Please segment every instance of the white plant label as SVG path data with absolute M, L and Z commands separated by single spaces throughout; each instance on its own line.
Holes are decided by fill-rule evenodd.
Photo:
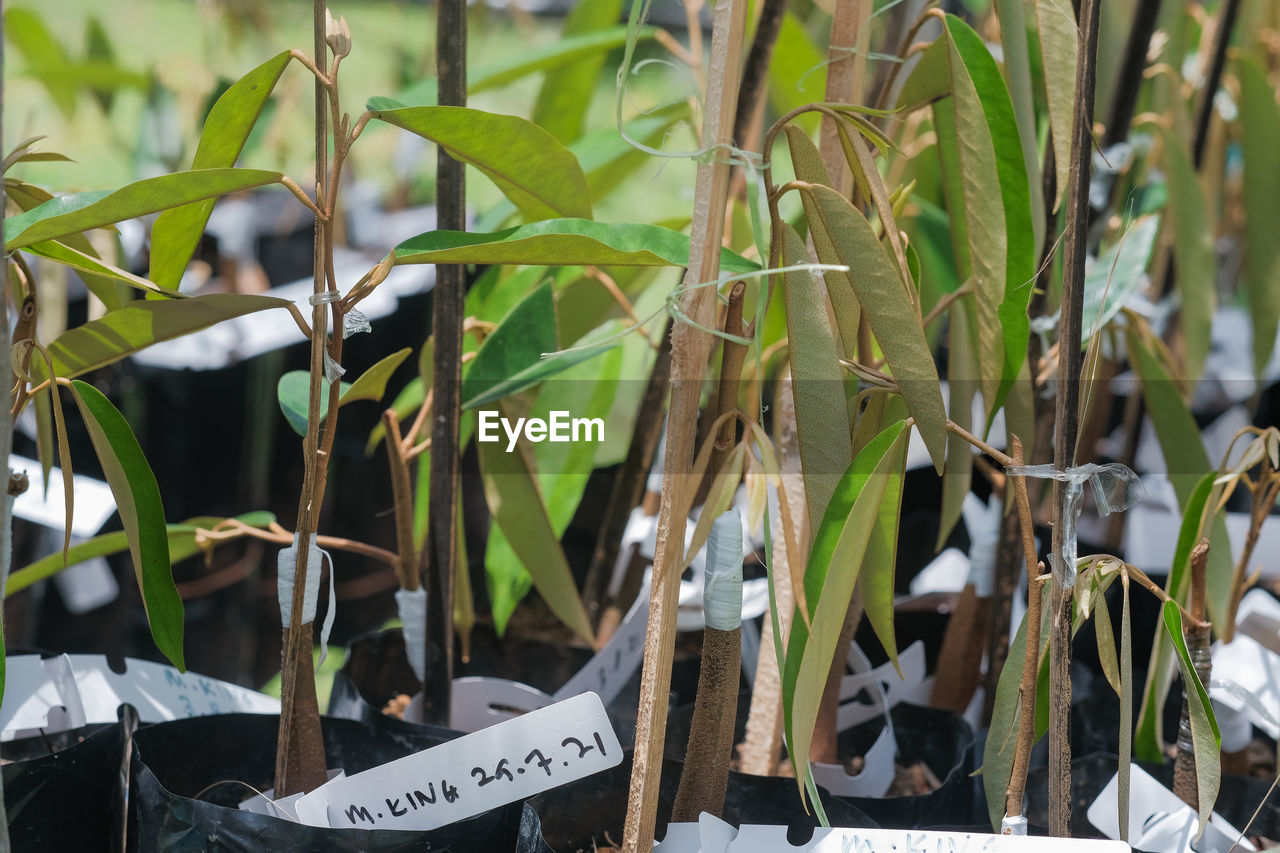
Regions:
M 243 687 L 190 672 L 182 673 L 171 666 L 128 658 L 125 673 L 115 673 L 102 655 L 69 655 L 88 722 L 114 722 L 117 718 L 117 707 L 127 702 L 137 709 L 141 722 L 154 722 L 224 713 L 279 713 L 279 700 Z
M 1129 853 L 1130 847 L 1122 842 L 920 830 L 902 830 L 847 828 L 817 828 L 807 843 L 795 847 L 787 841 L 787 826 L 745 825 L 738 829 L 703 812 L 697 824 L 670 824 L 664 840 L 655 846 L 654 853 L 799 853 L 966 853 L 1013 853 L 1030 850 L 1069 853 L 1076 851 L 1083 853 Z
M 598 695 L 586 693 L 352 776 L 330 782 L 298 800 L 297 812 L 303 820 L 318 813 L 321 804 L 329 826 L 333 828 L 381 828 L 424 831 L 441 827 L 613 767 L 622 761 L 622 751 Z
M 596 691 L 605 705 L 613 701 L 641 664 L 650 600 L 650 588 L 644 585 L 628 612 L 605 646 L 587 664 L 553 695 L 553 699 L 559 701 L 589 691 Z

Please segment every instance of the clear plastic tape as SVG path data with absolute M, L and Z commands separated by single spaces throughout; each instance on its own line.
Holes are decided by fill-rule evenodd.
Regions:
M 301 625 L 314 622 L 317 609 L 322 561 L 327 558 L 330 564 L 329 581 L 329 603 L 322 625 L 320 662 L 324 661 L 327 655 L 328 640 L 336 613 L 336 601 L 333 562 L 329 554 L 318 547 L 316 534 L 310 534 L 308 543 L 307 564 Z M 296 533 L 292 544 L 279 552 L 277 566 L 277 591 L 282 625 L 285 629 L 291 627 L 291 615 L 299 542 L 299 538 Z
M 1066 486 L 1062 491 L 1062 546 L 1059 554 L 1051 555 L 1052 573 L 1062 587 L 1067 588 L 1074 586 L 1076 579 L 1077 545 L 1076 523 L 1083 509 L 1082 499 L 1085 482 L 1091 483 L 1099 516 L 1128 509 L 1143 497 L 1145 490 L 1138 475 L 1125 465 L 1118 463 L 1100 464 L 1088 463 L 1061 471 L 1049 464 L 1007 467 L 1006 471 L 1009 475 L 1062 481 Z
M 419 680 L 425 682 L 425 655 L 427 608 L 427 593 L 425 588 L 420 587 L 414 590 L 398 589 L 395 594 L 400 619 L 402 623 L 402 628 L 408 662 Z
M 324 353 L 324 369 L 326 380 L 331 384 L 341 378 L 345 373 L 345 369 L 335 360 L 331 356 L 326 349 Z
M 742 533 L 741 515 L 736 509 L 731 508 L 713 521 L 706 545 L 705 583 L 703 593 L 704 614 L 707 627 L 730 632 L 741 627 L 743 574 Z
M 371 332 L 372 330 L 371 324 L 367 317 L 361 312 L 353 308 L 348 311 L 344 318 L 342 336 L 344 340 L 355 334 Z
M 1022 836 L 1028 835 L 1028 822 L 1026 817 L 1021 815 L 1011 817 L 1006 815 L 1002 818 L 1001 835 Z

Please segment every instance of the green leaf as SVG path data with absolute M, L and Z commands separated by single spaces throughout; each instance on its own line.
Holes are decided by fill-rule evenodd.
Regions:
M 488 234 L 450 231 L 430 231 L 402 242 L 394 249 L 395 263 L 427 263 L 627 266 L 687 266 L 689 253 L 689 236 L 654 224 L 606 223 L 570 218 L 539 221 Z M 758 270 L 758 265 L 727 249 L 721 249 L 721 269 L 729 273 L 743 273 Z
M 96 277 L 108 278 L 123 283 L 132 288 L 151 294 L 157 294 L 167 297 L 174 294 L 163 291 L 151 282 L 108 263 L 93 255 L 73 248 L 65 243 L 53 240 L 47 240 L 27 246 L 24 251 L 56 262 Z
M 1201 477 L 1214 469 L 1207 455 L 1195 421 L 1179 393 L 1178 388 L 1149 347 L 1161 345 L 1155 340 L 1150 346 L 1131 328 L 1127 338 L 1131 362 L 1142 383 L 1142 393 L 1168 468 L 1170 481 L 1181 505 L 1188 505 Z M 1229 536 L 1223 516 L 1214 519 L 1208 535 L 1211 544 L 1206 571 L 1207 603 L 1211 622 L 1222 625 L 1226 618 L 1233 569 Z M 1170 571 L 1179 571 L 1176 564 Z
M 768 100 L 775 114 L 783 114 L 799 104 L 824 101 L 827 73 L 827 58 L 824 51 L 819 49 L 801 21 L 793 11 L 784 12 L 768 73 Z M 796 122 L 811 132 L 817 129 L 819 118 L 817 114 L 807 114 L 797 118 Z
M 910 304 L 904 296 L 905 285 L 869 222 L 849 201 L 827 187 L 815 186 L 801 192 L 815 244 L 828 243 L 842 263 L 850 268 L 849 276 L 875 336 L 939 473 L 943 470 L 946 440 L 946 416 L 936 367 L 924 336 L 918 303 Z
M 1166 132 L 1164 136 L 1169 205 L 1174 235 L 1173 249 L 1175 268 L 1175 280 L 1181 304 L 1179 313 L 1185 340 L 1186 374 L 1189 379 L 1198 379 L 1203 371 L 1210 345 L 1212 319 L 1216 308 L 1216 276 L 1217 266 L 1207 212 L 1209 205 L 1184 141 Z
M 1252 58 L 1242 58 L 1236 67 L 1241 86 L 1241 146 L 1243 157 L 1243 188 L 1245 241 L 1244 266 L 1246 291 L 1253 326 L 1255 373 L 1260 377 L 1270 358 L 1280 324 L 1280 260 L 1277 255 L 1280 245 L 1275 238 L 1274 224 L 1280 221 L 1280 160 L 1275 155 L 1276 142 L 1280 137 L 1280 115 L 1274 91 L 1261 67 Z
M 35 208 L 4 220 L 5 245 L 10 250 L 84 231 L 208 198 L 278 182 L 284 177 L 278 172 L 243 169 L 219 168 L 180 172 L 142 180 L 116 190 L 86 192 L 57 197 Z
M 821 285 L 808 271 L 804 269 L 783 274 L 782 281 L 786 312 L 796 424 L 805 491 L 812 527 L 823 518 L 833 493 L 853 458 L 852 431 L 843 388 L 843 377 L 829 325 L 826 303 Z M 808 262 L 804 242 L 790 226 L 784 225 L 782 257 L 786 266 Z
M 64 333 L 47 346 L 57 376 L 67 378 L 74 377 L 115 362 L 150 345 L 184 335 L 237 316 L 273 308 L 286 308 L 293 304 L 287 300 L 258 294 L 210 294 L 191 298 L 150 301 L 135 301 Z M 32 363 L 32 375 L 42 379 L 45 368 L 40 361 Z
M 876 534 L 878 515 L 890 480 L 902 477 L 909 432 L 901 420 L 885 429 L 856 456 L 838 485 L 815 536 L 805 571 L 804 585 L 807 614 L 796 613 L 788 640 L 783 677 L 783 695 L 788 747 L 796 772 L 797 783 L 802 786 L 808 771 L 808 758 L 817 712 L 848 607 L 871 537 Z
M 579 506 L 592 471 L 597 444 L 591 442 L 543 442 L 532 445 L 539 489 L 544 498 L 549 520 L 556 536 L 562 538 Z M 610 424 L 609 412 L 619 388 L 624 350 L 618 347 L 598 361 L 573 367 L 560 378 L 542 386 L 529 416 L 550 419 L 552 411 L 569 411 L 574 417 L 599 418 Z M 485 563 L 495 628 L 502 634 L 511 613 L 530 588 L 531 578 L 499 527 L 490 530 Z
M 1056 193 L 1054 207 L 1056 211 L 1068 183 L 1071 149 L 1071 129 L 1075 100 L 1075 73 L 1078 44 L 1077 27 L 1072 6 L 1053 0 L 1035 0 L 1036 28 L 1043 62 L 1044 80 L 1056 174 Z
M 385 394 L 387 383 L 394 372 L 412 352 L 412 348 L 406 347 L 381 359 L 358 377 L 339 397 L 339 406 L 358 400 L 380 401 Z
M 401 107 L 389 98 L 373 98 L 367 105 L 374 117 L 419 135 L 438 144 L 456 159 L 473 165 L 491 179 L 529 220 L 538 220 L 559 217 L 591 218 L 590 192 L 578 161 L 563 145 L 546 131 L 526 119 L 461 107 Z
M 593 633 L 570 569 L 530 466 L 528 444 L 521 437 L 514 452 L 506 453 L 505 442 L 476 442 L 485 496 L 492 516 L 548 606 L 559 619 L 589 642 L 593 642 Z
M 251 71 L 229 88 L 217 101 L 207 115 L 191 169 L 208 169 L 234 166 L 273 89 L 291 58 L 290 51 L 284 51 Z M 182 275 L 200 239 L 214 205 L 213 198 L 168 210 L 158 217 L 152 227 L 149 278 L 162 288 L 177 290 Z
M 63 552 L 59 551 L 39 559 L 13 572 L 5 584 L 5 596 L 13 595 L 39 581 L 48 579 L 65 569 L 92 559 L 120 553 L 130 548 L 127 533 L 122 530 L 99 535 L 71 546 L 64 561 Z M 200 529 L 209 530 L 226 519 L 216 516 L 192 518 L 181 523 L 166 525 L 170 563 L 175 563 L 201 553 L 196 541 L 196 531 Z M 266 528 L 276 517 L 268 512 L 254 512 L 235 517 L 242 523 L 255 528 Z
M 1120 664 L 1117 658 L 1117 652 L 1112 622 L 1104 594 L 1100 592 L 1094 600 L 1093 620 L 1095 627 L 1095 637 L 1101 668 L 1106 679 L 1118 696 L 1123 698 L 1123 690 L 1121 682 Z
M 949 411 L 951 420 L 966 430 L 972 430 L 973 404 L 979 385 L 979 376 L 976 361 L 976 349 L 972 340 L 972 322 L 964 300 L 957 300 L 951 304 L 950 335 L 947 366 L 948 371 Z M 943 472 L 942 501 L 935 551 L 940 551 L 962 514 L 963 504 L 972 484 L 973 454 L 972 446 L 962 437 L 953 433 L 947 433 L 947 456 Z
M 71 387 L 107 481 L 114 496 L 127 540 L 152 635 L 160 651 L 180 670 L 185 671 L 183 649 L 183 604 L 172 578 L 168 537 L 160 493 L 154 476 L 128 424 L 120 413 L 101 392 L 87 383 L 77 380 Z
M 973 242 L 974 250 L 994 253 L 996 264 L 1003 260 L 1003 269 L 995 268 L 997 277 L 989 291 L 1004 347 L 998 387 L 993 399 L 987 396 L 988 425 L 1007 394 L 1026 355 L 1030 329 L 1027 311 L 1033 287 L 1036 259 L 1035 237 L 1025 225 L 1033 218 L 1028 177 L 1028 161 L 1025 157 L 1010 95 L 994 59 L 978 34 L 958 17 L 947 16 L 947 31 L 953 45 L 952 76 L 956 96 L 961 158 L 967 170 L 977 165 L 979 174 L 965 174 L 966 183 L 991 179 L 985 152 L 969 163 L 969 153 L 984 145 L 980 125 L 969 116 L 977 106 L 993 148 L 999 209 L 1004 213 L 1000 223 L 992 208 L 967 207 L 971 240 L 975 235 L 974 221 L 990 219 L 992 232 L 1004 229 L 1003 239 L 986 242 L 985 228 L 978 232 L 982 242 Z M 988 313 L 981 308 L 977 314 L 984 342 L 993 330 L 983 322 Z M 972 102 L 965 77 L 971 81 L 978 104 Z M 982 277 L 977 278 L 979 296 L 986 294 Z M 975 276 L 984 265 L 975 262 Z M 963 72 L 956 60 L 963 62 Z
M 587 111 L 596 89 L 606 52 L 625 45 L 627 26 L 615 26 L 622 10 L 622 0 L 597 0 L 597 2 L 580 4 L 570 12 L 566 19 L 559 40 L 550 46 L 563 54 L 567 43 L 578 43 L 588 39 L 599 46 L 577 59 L 548 70 L 533 106 L 532 120 L 567 145 L 581 135 Z
M 551 72 L 609 52 L 626 44 L 627 26 L 618 26 L 612 28 L 563 37 L 543 47 L 517 51 L 502 60 L 468 69 L 468 94 L 474 94 L 509 84 L 539 71 Z M 397 102 L 410 106 L 429 106 L 438 103 L 438 90 L 436 78 L 432 77 L 422 80 L 400 91 L 395 98 Z M 637 42 L 654 40 L 658 28 L 646 27 L 638 29 Z M 591 3 L 576 8 L 600 5 L 607 8 L 606 3 Z M 597 75 L 591 74 L 591 80 L 595 80 Z
M 1144 274 L 1157 235 L 1159 218 L 1151 214 L 1138 219 L 1127 229 L 1121 239 L 1093 261 L 1085 273 L 1082 317 L 1085 325 L 1083 340 L 1087 341 L 1107 324 L 1145 284 Z
M 1154 636 L 1136 734 L 1136 755 L 1143 760 L 1160 762 L 1164 760 L 1163 709 L 1171 684 L 1174 666 L 1173 649 L 1165 636 L 1157 632 Z M 1202 477 L 1185 505 L 1173 559 L 1166 583 L 1166 591 L 1177 600 L 1185 599 L 1189 586 L 1189 556 L 1192 548 L 1202 535 L 1204 511 L 1212 493 L 1217 472 L 1210 472 Z
M 67 120 L 73 116 L 76 104 L 75 88 L 64 81 L 46 79 L 39 73 L 39 69 L 71 64 L 71 59 L 35 10 L 18 7 L 6 9 L 4 13 L 4 37 L 19 50 L 32 68 L 30 74 L 41 81 L 53 102 Z
M 1164 626 L 1176 652 L 1189 710 L 1197 782 L 1199 826 L 1196 836 L 1198 840 L 1212 814 L 1221 779 L 1220 748 L 1221 738 L 1209 697 L 1194 668 L 1185 642 L 1179 608 L 1175 602 L 1165 601 L 1162 612 Z
M 896 639 L 894 602 L 895 572 L 906 457 L 901 455 L 887 476 L 882 501 L 876 515 L 875 524 L 863 558 L 863 567 L 859 573 L 857 582 L 862 594 L 865 615 L 888 657 L 901 677 Z
M 1122 585 L 1122 620 L 1120 662 L 1120 712 L 1118 768 L 1118 811 L 1121 840 L 1128 842 L 1130 795 L 1130 782 L 1133 747 L 1133 689 L 1131 613 L 1129 584 L 1126 578 Z
M 1003 63 L 1019 137 L 1019 147 L 1023 156 L 1029 199 L 1029 210 L 1033 234 L 1032 247 L 1033 253 L 1038 254 L 1043 243 L 1045 228 L 1045 214 L 1041 174 L 1038 160 L 1037 125 L 1032 92 L 1033 81 L 1028 44 L 1027 24 L 1022 0 L 996 0 L 995 6 L 1000 22 Z M 1074 73 L 1074 60 L 1070 71 Z
M 300 436 L 305 436 L 308 422 L 310 391 L 310 373 L 304 370 L 294 370 L 286 373 L 279 378 L 277 386 L 277 399 L 283 414 L 290 427 Z M 330 382 L 321 380 L 319 409 L 322 418 L 328 407 Z M 340 382 L 339 398 L 340 403 L 352 388 L 350 383 Z

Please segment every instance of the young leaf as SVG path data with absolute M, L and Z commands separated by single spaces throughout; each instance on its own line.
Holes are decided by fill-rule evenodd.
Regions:
M 154 476 L 128 424 L 120 413 L 99 390 L 77 379 L 71 387 L 107 481 L 111 488 L 125 532 L 152 635 L 160 651 L 180 670 L 185 670 L 183 647 L 183 604 L 172 579 L 168 539 L 160 493 Z
M 805 492 L 811 523 L 815 524 L 823 518 L 838 482 L 852 460 L 851 426 L 844 394 L 842 369 L 837 358 L 821 286 L 808 271 L 802 269 L 782 275 L 783 294 L 785 301 L 796 422 Z M 783 225 L 783 265 L 805 264 L 807 256 L 803 240 L 790 226 Z
M 150 301 L 137 300 L 64 333 L 47 346 L 57 376 L 71 378 L 115 362 L 150 345 L 184 335 L 233 317 L 273 308 L 286 308 L 293 304 L 287 300 L 258 294 L 210 294 L 191 298 Z M 44 367 L 38 363 L 32 365 L 32 376 L 43 378 Z
M 47 579 L 65 569 L 92 559 L 120 553 L 130 548 L 126 531 L 112 531 L 73 545 L 65 556 L 60 551 L 41 558 L 13 572 L 6 581 L 5 595 L 9 596 L 39 581 Z M 170 562 L 175 563 L 198 554 L 200 549 L 196 542 L 196 532 L 200 529 L 209 530 L 225 519 L 216 516 L 193 518 L 183 522 L 166 526 Z M 238 516 L 237 520 L 251 527 L 264 528 L 276 519 L 270 512 L 255 512 Z
M 296 370 L 285 373 L 277 382 L 277 400 L 283 414 L 290 427 L 300 436 L 305 436 L 308 422 L 310 391 L 310 373 L 304 370 Z M 320 385 L 319 408 L 322 419 L 328 408 L 330 382 L 322 381 Z M 352 388 L 351 383 L 339 382 L 339 399 L 340 403 Z
M 1254 361 L 1256 374 L 1261 376 L 1271 356 L 1280 322 L 1280 259 L 1276 253 L 1280 246 L 1267 223 L 1280 222 L 1280 159 L 1275 157 L 1275 145 L 1280 136 L 1280 110 L 1277 106 L 1275 93 L 1264 72 L 1253 58 L 1241 58 L 1237 67 L 1241 88 L 1240 124 L 1244 174 L 1242 184 L 1245 213 L 1245 282 L 1254 334 Z
M 4 223 L 5 243 L 9 251 L 46 240 L 55 239 L 151 213 L 234 192 L 279 182 L 283 176 L 278 172 L 245 169 L 217 168 L 180 172 L 142 180 L 116 190 L 84 192 L 57 197 L 24 213 L 6 219 Z
M 559 619 L 589 642 L 593 642 L 593 633 L 567 561 L 547 513 L 546 507 L 527 460 L 528 446 L 522 437 L 514 451 L 507 453 L 504 445 L 497 442 L 477 442 L 481 474 L 486 500 L 493 518 L 530 575 L 534 584 L 551 610 Z
M 946 417 L 936 367 L 924 336 L 918 304 L 909 304 L 903 296 L 903 283 L 894 265 L 866 219 L 849 201 L 827 187 L 815 186 L 801 192 L 815 245 L 826 243 L 850 270 L 849 275 L 866 316 L 904 397 L 937 470 L 942 472 L 945 455 Z
M 526 119 L 461 107 L 403 107 L 388 98 L 373 98 L 367 105 L 374 117 L 429 139 L 447 150 L 451 156 L 474 166 L 490 178 L 530 221 L 559 217 L 591 218 L 590 194 L 585 177 L 576 158 L 557 140 L 546 131 Z
M 492 233 L 430 231 L 402 242 L 394 249 L 395 263 L 426 263 L 629 266 L 687 266 L 689 254 L 689 236 L 657 225 L 639 224 L 601 223 L 583 219 L 553 219 L 539 221 Z M 759 270 L 758 265 L 727 249 L 721 249 L 721 268 L 729 274 Z
M 1189 710 L 1197 783 L 1199 826 L 1196 836 L 1198 840 L 1212 814 L 1221 779 L 1220 747 L 1221 738 L 1208 693 L 1195 671 L 1183 634 L 1182 622 L 1178 604 L 1167 600 L 1163 606 L 1163 624 L 1176 652 Z
M 284 51 L 251 71 L 230 87 L 217 101 L 207 115 L 191 168 L 206 169 L 234 166 L 274 87 L 291 57 L 290 51 Z M 168 210 L 158 217 L 152 227 L 149 278 L 162 288 L 176 291 L 182 275 L 199 241 L 214 205 L 213 198 Z
M 394 372 L 412 352 L 412 348 L 406 347 L 381 359 L 359 376 L 339 398 L 339 406 L 358 400 L 366 400 L 379 401 L 385 395 L 387 383 Z
M 904 469 L 908 434 L 901 420 L 885 429 L 854 459 L 838 485 L 815 536 L 805 573 L 804 583 L 808 620 L 797 614 L 790 629 L 783 676 L 783 694 L 788 746 L 800 786 L 807 774 L 809 750 L 820 701 L 855 584 L 871 537 L 876 533 L 877 521 L 889 482 Z
M 1082 316 L 1084 325 L 1083 340 L 1087 342 L 1115 316 L 1145 284 L 1145 271 L 1158 232 L 1159 216 L 1147 215 L 1134 221 L 1118 242 L 1099 255 L 1086 271 L 1085 278 Z

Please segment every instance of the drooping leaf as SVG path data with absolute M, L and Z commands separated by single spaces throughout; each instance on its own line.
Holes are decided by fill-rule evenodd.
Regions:
M 843 389 L 843 377 L 829 325 L 826 303 L 820 284 L 804 269 L 783 274 L 782 283 L 785 302 L 796 423 L 805 491 L 812 527 L 823 519 L 834 490 L 853 459 L 851 440 L 852 431 Z M 788 266 L 807 262 L 804 242 L 792 227 L 783 225 L 783 263 Z
M 387 383 L 394 372 L 412 352 L 412 348 L 406 347 L 381 359 L 359 376 L 339 398 L 339 404 L 343 405 L 358 400 L 380 401 L 385 394 Z
M 263 310 L 292 306 L 292 302 L 276 297 L 254 294 L 210 294 L 191 298 L 132 302 L 101 317 L 67 331 L 47 346 L 57 375 L 61 377 L 74 377 L 115 362 L 148 346 L 202 329 L 224 320 Z M 31 372 L 42 379 L 44 367 L 34 362 Z
M 963 300 L 956 300 L 950 308 L 950 339 L 948 349 L 948 366 L 949 418 L 959 426 L 972 431 L 973 403 L 980 384 L 969 311 Z M 940 552 L 962 514 L 963 503 L 972 483 L 973 455 L 972 447 L 965 439 L 954 433 L 947 433 L 947 456 L 943 473 L 941 512 L 935 550 Z
M 1120 663 L 1117 657 L 1117 651 L 1110 614 L 1106 602 L 1105 595 L 1099 594 L 1095 600 L 1093 619 L 1095 627 L 1095 639 L 1104 676 L 1118 697 L 1123 698 L 1123 690 L 1121 682 Z
M 1084 341 L 1088 341 L 1112 319 L 1144 285 L 1146 269 L 1158 230 L 1159 216 L 1147 215 L 1135 221 L 1118 242 L 1099 255 L 1085 272 L 1083 306 Z
M 291 58 L 290 51 L 284 51 L 251 71 L 234 84 L 221 96 L 207 115 L 191 169 L 225 168 L 234 166 L 275 85 Z M 175 291 L 202 234 L 214 205 L 213 198 L 168 210 L 158 217 L 152 227 L 149 278 L 161 287 Z
M 1151 348 L 1162 345 L 1157 341 L 1147 341 L 1131 327 L 1127 339 L 1131 362 L 1141 381 L 1143 396 L 1165 459 L 1171 483 L 1180 504 L 1187 506 L 1201 476 L 1213 469 L 1204 447 L 1199 430 L 1177 387 Z M 1206 597 L 1211 622 L 1222 624 L 1226 616 L 1233 570 L 1230 542 L 1224 518 L 1218 515 L 1208 533 L 1211 545 L 1206 570 Z M 1179 571 L 1175 565 L 1170 571 Z
M 622 0 L 599 0 L 594 3 L 580 4 L 569 13 L 556 46 L 563 52 L 565 42 L 594 37 L 608 46 L 547 71 L 534 104 L 532 120 L 567 145 L 581 135 L 585 117 L 595 91 L 606 52 L 626 43 L 626 27 L 615 26 L 622 9 Z M 600 38 L 606 34 L 612 35 L 613 39 Z
M 1280 245 L 1268 223 L 1280 222 L 1280 162 L 1275 155 L 1276 142 L 1280 137 L 1280 114 L 1274 90 L 1260 66 L 1252 58 L 1242 58 L 1236 67 L 1241 86 L 1241 146 L 1244 160 L 1242 188 L 1245 211 L 1244 221 L 1245 237 L 1244 269 L 1250 316 L 1253 324 L 1255 373 L 1260 377 L 1271 356 L 1280 323 Z
M 161 497 L 154 475 L 126 420 L 102 393 L 87 383 L 77 380 L 72 383 L 75 399 L 115 500 L 124 529 L 152 635 L 160 651 L 180 670 L 185 670 L 183 647 L 183 604 L 172 578 L 168 538 Z
M 835 317 L 840 342 L 839 351 L 846 360 L 856 357 L 857 340 L 861 309 L 848 273 L 835 270 L 824 270 L 822 274 Z M 796 179 L 830 187 L 831 180 L 817 147 L 801 128 L 789 123 L 784 127 Z M 835 265 L 841 264 L 833 248 L 826 240 L 814 243 L 820 262 Z M 804 252 L 797 253 L 791 252 L 788 264 L 804 262 L 806 256 Z M 822 516 L 812 515 L 815 520 Z
M 689 236 L 657 225 L 604 223 L 581 219 L 552 219 L 535 222 L 488 234 L 450 231 L 430 231 L 402 242 L 394 250 L 396 263 L 512 264 L 554 266 L 566 265 L 625 266 L 687 266 L 689 253 Z M 749 272 L 759 269 L 758 265 L 727 249 L 721 249 L 721 268 L 728 273 Z
M 62 570 L 89 560 L 123 552 L 129 548 L 128 536 L 124 530 L 101 534 L 71 546 L 64 561 L 61 551 L 43 557 L 13 572 L 5 584 L 5 595 L 9 596 L 39 581 L 48 579 Z M 200 549 L 196 542 L 196 531 L 200 529 L 209 530 L 225 519 L 216 517 L 196 517 L 180 523 L 166 525 L 170 562 L 175 563 L 198 554 Z M 251 527 L 264 528 L 275 520 L 275 516 L 267 512 L 254 512 L 238 516 L 236 520 Z
M 71 64 L 71 59 L 37 12 L 32 9 L 17 7 L 4 10 L 4 37 L 17 48 L 32 67 L 31 72 L 44 86 L 50 97 L 64 117 L 71 118 L 75 111 L 76 101 L 75 87 L 64 81 L 46 78 L 40 73 L 42 69 Z
M 1051 141 L 1053 146 L 1056 180 L 1055 211 L 1068 184 L 1071 147 L 1071 125 L 1075 101 L 1075 74 L 1078 43 L 1077 29 L 1072 6 L 1055 0 L 1035 0 L 1036 27 L 1043 63 L 1045 92 L 1049 115 Z
M 374 117 L 419 135 L 438 144 L 455 158 L 474 166 L 491 179 L 529 220 L 538 220 L 559 217 L 591 218 L 590 194 L 585 177 L 576 158 L 549 133 L 527 119 L 461 107 L 430 106 L 424 107 L 403 107 L 388 98 L 373 98 L 367 105 Z
M 556 411 L 572 413 L 572 417 L 596 419 L 613 426 L 609 411 L 619 388 L 619 377 L 624 361 L 624 349 L 616 348 L 598 360 L 574 366 L 553 381 L 546 382 L 540 389 L 529 416 L 549 420 Z M 557 537 L 562 537 L 578 508 L 591 473 L 597 445 L 593 441 L 545 442 L 532 445 L 540 492 L 544 498 L 552 528 Z M 532 580 L 499 527 L 491 528 L 485 559 L 486 573 L 495 627 L 501 634 L 512 611 L 528 591 Z
M 1155 632 L 1135 738 L 1136 755 L 1141 759 L 1149 761 L 1163 761 L 1163 710 L 1168 694 L 1174 669 L 1174 651 L 1166 636 L 1160 632 Z M 1189 558 L 1192 547 L 1200 539 L 1204 526 L 1204 512 L 1213 490 L 1215 471 L 1202 476 L 1184 507 L 1183 516 L 1165 590 L 1178 601 L 1186 597 L 1190 579 Z
M 1045 216 L 1041 176 L 1038 159 L 1037 124 L 1032 93 L 1033 81 L 1028 44 L 1027 22 L 1022 0 L 996 0 L 994 7 L 1000 20 L 1001 40 L 1004 70 L 1016 122 L 1027 181 L 1033 253 L 1038 254 L 1044 238 Z M 1074 62 L 1070 68 L 1074 74 Z
M 946 433 L 946 414 L 935 364 L 924 337 L 918 302 L 912 306 L 904 297 L 904 285 L 886 251 L 866 219 L 848 200 L 826 187 L 816 186 L 801 192 L 815 244 L 827 242 L 850 271 L 849 275 L 874 335 L 899 386 L 937 470 L 942 471 L 945 455 Z
M 1195 838 L 1199 838 L 1212 814 L 1221 779 L 1220 747 L 1221 738 L 1208 693 L 1195 671 L 1183 634 L 1182 619 L 1176 602 L 1165 601 L 1162 613 L 1164 626 L 1176 652 L 1188 705 L 1195 762 L 1198 803 L 1199 827 Z
M 1122 579 L 1122 620 L 1120 660 L 1120 680 L 1121 686 L 1118 767 L 1118 811 L 1121 840 L 1128 841 L 1131 766 L 1133 750 L 1133 691 L 1131 614 L 1129 582 L 1126 574 Z
M 1174 235 L 1173 251 L 1175 267 L 1175 282 L 1181 303 L 1180 315 L 1185 344 L 1187 378 L 1198 379 L 1203 371 L 1210 345 L 1212 319 L 1216 308 L 1216 257 L 1212 242 L 1207 211 L 1208 205 L 1185 142 L 1166 132 L 1164 138 L 1170 213 Z
M 55 239 L 155 212 L 230 193 L 278 182 L 283 177 L 280 172 L 227 168 L 215 168 L 180 172 L 142 180 L 116 190 L 76 193 L 54 198 L 35 208 L 4 220 L 5 243 L 9 251 L 46 240 Z
M 882 501 L 876 515 L 874 527 L 867 545 L 857 583 L 862 595 L 865 616 L 890 660 L 901 676 L 896 639 L 894 606 L 895 572 L 906 458 L 902 453 L 887 474 Z
M 24 251 L 59 263 L 77 270 L 79 272 L 109 278 L 146 293 L 167 296 L 172 295 L 155 286 L 152 282 L 107 263 L 94 255 L 75 249 L 61 241 L 47 240 L 27 246 Z
M 880 507 L 889 481 L 904 468 L 908 433 L 901 420 L 885 429 L 858 454 L 839 483 L 812 543 L 804 580 L 808 620 L 797 613 L 790 628 L 783 675 L 783 697 L 788 745 L 800 789 L 808 771 L 808 756 L 819 705 L 852 593 L 871 537 L 875 534 Z
M 530 451 L 522 436 L 513 452 L 506 452 L 506 442 L 477 442 L 482 483 L 491 515 L 530 575 L 533 583 L 551 610 L 565 624 L 589 642 L 593 641 L 593 633 L 567 561 L 547 513 L 546 507 L 526 455 Z

